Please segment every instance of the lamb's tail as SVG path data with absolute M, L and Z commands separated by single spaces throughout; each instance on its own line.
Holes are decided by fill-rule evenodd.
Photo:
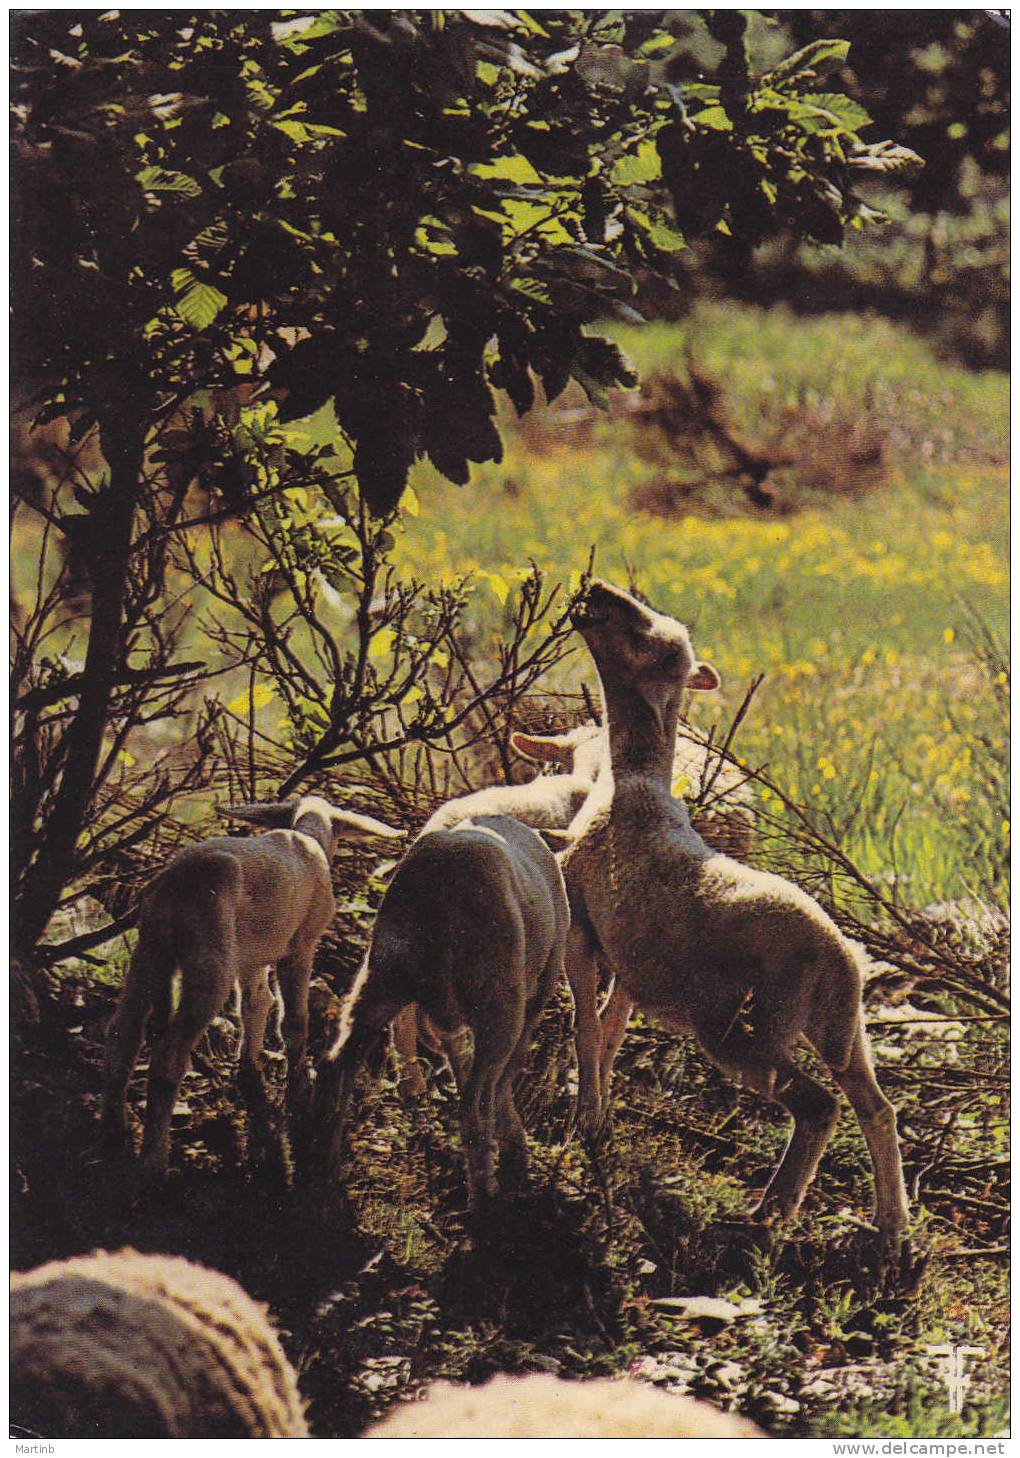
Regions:
M 172 926 L 160 912 L 160 908 L 149 901 L 143 904 L 139 926 L 139 938 L 113 1015 L 106 1030 L 104 1057 L 104 1086 L 101 1132 L 103 1143 L 111 1152 L 126 1146 L 128 1141 L 126 1095 L 128 1083 L 140 1051 L 146 1023 L 152 1010 L 159 1033 L 164 1031 L 170 1015 L 173 973 L 177 962 Z
M 342 1005 L 337 1038 L 317 1066 L 314 1106 L 315 1141 L 312 1153 L 313 1171 L 321 1177 L 331 1178 L 338 1165 L 340 1140 L 345 1115 L 359 1066 L 393 1019 L 412 999 L 377 962 L 369 951 Z

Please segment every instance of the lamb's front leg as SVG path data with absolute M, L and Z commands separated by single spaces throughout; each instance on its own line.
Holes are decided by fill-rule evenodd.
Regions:
M 613 1067 L 616 1056 L 625 1038 L 629 1020 L 634 1004 L 629 996 L 623 989 L 619 979 L 615 979 L 610 993 L 600 1014 L 601 1046 L 599 1061 L 600 1102 L 601 1114 L 603 1119 L 608 1115 L 610 1087 Z
M 577 1054 L 579 1083 L 577 1109 L 577 1131 L 583 1137 L 589 1137 L 598 1131 L 604 1114 L 601 1097 L 600 1068 L 602 1037 L 597 1008 L 598 966 L 597 950 L 590 934 L 583 926 L 573 923 L 568 934 L 565 958 L 565 968 L 575 1007 L 575 1043 Z

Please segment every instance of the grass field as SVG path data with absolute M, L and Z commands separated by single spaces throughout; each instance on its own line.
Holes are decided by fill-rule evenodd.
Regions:
M 480 569 L 475 611 L 480 631 L 499 632 L 503 588 L 533 559 L 553 580 L 574 581 L 594 546 L 597 571 L 615 581 L 635 583 L 654 605 L 689 622 L 698 654 L 713 660 L 724 678 L 724 698 L 694 708 L 702 728 L 737 706 L 753 674 L 767 675 L 736 744 L 744 759 L 769 768 L 790 794 L 833 820 L 869 873 L 896 873 L 901 892 L 915 904 L 965 892 L 1001 895 L 1008 847 L 1007 796 L 983 740 L 1003 741 L 1008 681 L 1004 642 L 1008 619 L 1008 396 L 1005 376 L 971 374 L 938 362 L 923 343 L 884 321 L 836 315 L 803 321 L 785 313 L 705 306 L 684 324 L 618 329 L 615 336 L 646 379 L 684 371 L 687 351 L 720 386 L 733 429 L 755 444 L 800 450 L 801 462 L 774 471 L 778 510 L 754 509 L 736 487 L 709 483 L 684 515 L 651 514 L 632 505 L 635 496 L 653 500 L 672 470 L 668 437 L 642 459 L 627 416 L 589 417 L 581 396 L 509 427 L 504 464 L 477 469 L 469 488 L 457 489 L 422 467 L 415 481 L 419 515 L 405 518 L 397 558 L 426 581 Z M 591 672 L 579 652 L 563 676 L 573 684 Z M 853 484 L 861 456 L 879 459 L 863 486 Z

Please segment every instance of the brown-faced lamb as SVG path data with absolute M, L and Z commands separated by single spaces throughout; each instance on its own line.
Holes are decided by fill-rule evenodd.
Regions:
M 789 1217 L 797 1211 L 836 1124 L 838 1100 L 793 1061 L 799 1042 L 814 1047 L 855 1109 L 871 1156 L 875 1177 L 876 1221 L 886 1245 L 898 1244 L 909 1223 L 894 1110 L 876 1083 L 861 1007 L 862 970 L 858 954 L 818 903 L 791 882 L 715 853 L 692 828 L 686 807 L 669 793 L 680 699 L 685 689 L 716 687 L 719 677 L 710 665 L 696 663 L 687 628 L 614 587 L 596 581 L 574 617 L 599 673 L 609 730 L 610 763 L 570 829 L 574 841 L 562 857 L 573 917 L 566 966 L 576 1003 L 579 1074 L 579 1128 L 595 1131 L 607 1112 L 600 1085 L 600 1037 L 595 998 L 598 962 L 608 965 L 633 1001 L 666 1027 L 693 1032 L 711 1061 L 734 1078 L 786 1108 L 795 1120 L 789 1145 L 756 1210 L 760 1218 Z
M 664 1392 L 633 1378 L 567 1381 L 551 1375 L 540 1374 L 521 1376 L 498 1375 L 477 1388 L 442 1382 L 430 1386 L 421 1400 L 399 1404 L 361 1436 L 368 1439 L 439 1438 L 505 1439 L 510 1438 L 763 1438 L 768 1435 L 744 1418 L 720 1411 L 706 1403 Z
M 241 987 L 243 1037 L 240 1052 L 240 1081 L 247 1095 L 264 1098 L 261 1057 L 266 1026 L 273 1000 L 268 972 L 274 965 L 283 1003 L 282 1029 L 288 1062 L 287 1109 L 294 1114 L 305 1108 L 310 1081 L 306 1061 L 308 987 L 316 944 L 336 913 L 329 866 L 341 840 L 399 839 L 404 834 L 370 817 L 335 808 L 317 796 L 305 796 L 280 803 L 233 806 L 228 814 L 273 829 L 252 838 L 219 837 L 180 850 L 148 886 L 141 905 L 138 941 L 106 1039 L 102 1137 L 108 1149 L 124 1148 L 129 1143 L 126 1092 L 150 1011 L 157 1025 L 150 1063 L 141 1163 L 147 1176 L 161 1178 L 168 1168 L 171 1114 L 195 1043 L 224 1005 L 236 983 Z M 180 969 L 179 997 L 173 999 L 175 970 Z
M 498 1145 L 504 1173 L 519 1179 L 527 1168 L 527 1140 L 513 1101 L 513 1084 L 526 1059 L 536 1024 L 561 972 L 570 911 L 557 859 L 535 831 L 506 816 L 484 816 L 418 837 L 395 872 L 379 908 L 368 953 L 348 995 L 336 1043 L 318 1064 L 314 1120 L 318 1170 L 327 1175 L 337 1168 L 342 1122 L 354 1075 L 368 1049 L 403 1007 L 415 1002 L 444 1034 L 467 1026 L 473 1035 L 474 1056 L 461 1096 L 461 1126 L 470 1202 L 475 1205 L 497 1194 L 496 1158 Z
M 127 1249 L 52 1262 L 12 1278 L 10 1340 L 10 1413 L 21 1431 L 43 1438 L 256 1438 L 309 1436 L 295 1376 L 263 1307 L 252 1300 L 232 1279 L 177 1257 L 143 1254 Z

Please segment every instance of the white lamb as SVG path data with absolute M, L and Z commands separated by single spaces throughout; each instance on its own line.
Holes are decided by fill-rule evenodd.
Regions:
M 877 1224 L 886 1244 L 898 1243 L 909 1222 L 893 1108 L 876 1083 L 861 1008 L 861 968 L 857 953 L 818 904 L 792 883 L 715 853 L 692 828 L 686 808 L 669 793 L 678 708 L 684 689 L 717 687 L 719 677 L 710 665 L 695 663 L 687 628 L 606 583 L 594 583 L 575 619 L 599 671 L 609 728 L 611 763 L 572 826 L 573 843 L 562 857 L 573 917 L 566 966 L 576 1002 L 581 1132 L 596 1131 L 607 1111 L 600 1081 L 600 1036 L 595 999 L 598 962 L 608 965 L 633 1001 L 666 1027 L 693 1031 L 705 1052 L 724 1072 L 788 1109 L 795 1121 L 790 1143 L 756 1210 L 761 1217 L 794 1215 L 835 1128 L 837 1099 L 796 1065 L 793 1055 L 803 1040 L 816 1050 L 855 1109 L 871 1155 L 875 1176 Z
M 710 848 L 742 858 L 749 853 L 756 835 L 752 793 L 745 776 L 714 745 L 688 736 L 690 731 L 677 731 L 670 782 L 674 793 L 680 785 L 698 795 L 710 791 L 710 805 L 696 808 L 697 829 Z M 563 773 L 535 782 L 553 784 L 568 777 L 586 779 L 592 789 L 609 764 L 609 737 L 602 727 L 589 723 L 561 735 L 512 735 L 512 743 L 520 753 L 535 760 L 560 766 Z M 625 1036 L 634 1004 L 619 980 L 615 978 L 599 1016 L 601 1043 L 599 1058 L 599 1084 L 603 1105 L 607 1104 L 614 1062 Z M 563 837 L 563 848 L 571 842 L 573 819 Z
M 535 830 L 564 832 L 591 791 L 602 755 L 601 732 L 596 725 L 585 725 L 564 734 L 543 739 L 541 745 L 555 746 L 555 752 L 541 752 L 536 758 L 563 765 L 562 773 L 540 776 L 526 785 L 494 785 L 453 799 L 438 807 L 421 830 L 421 837 L 487 816 L 510 816 Z M 400 1060 L 400 1087 L 405 1096 L 422 1098 L 428 1090 L 418 1057 L 419 1045 L 448 1059 L 459 1092 L 464 1092 L 470 1066 L 470 1039 L 463 1027 L 449 1032 L 435 1024 L 422 1009 L 412 1003 L 397 1014 L 392 1023 L 393 1046 Z M 521 753 L 528 755 L 529 736 L 514 734 L 511 742 Z

